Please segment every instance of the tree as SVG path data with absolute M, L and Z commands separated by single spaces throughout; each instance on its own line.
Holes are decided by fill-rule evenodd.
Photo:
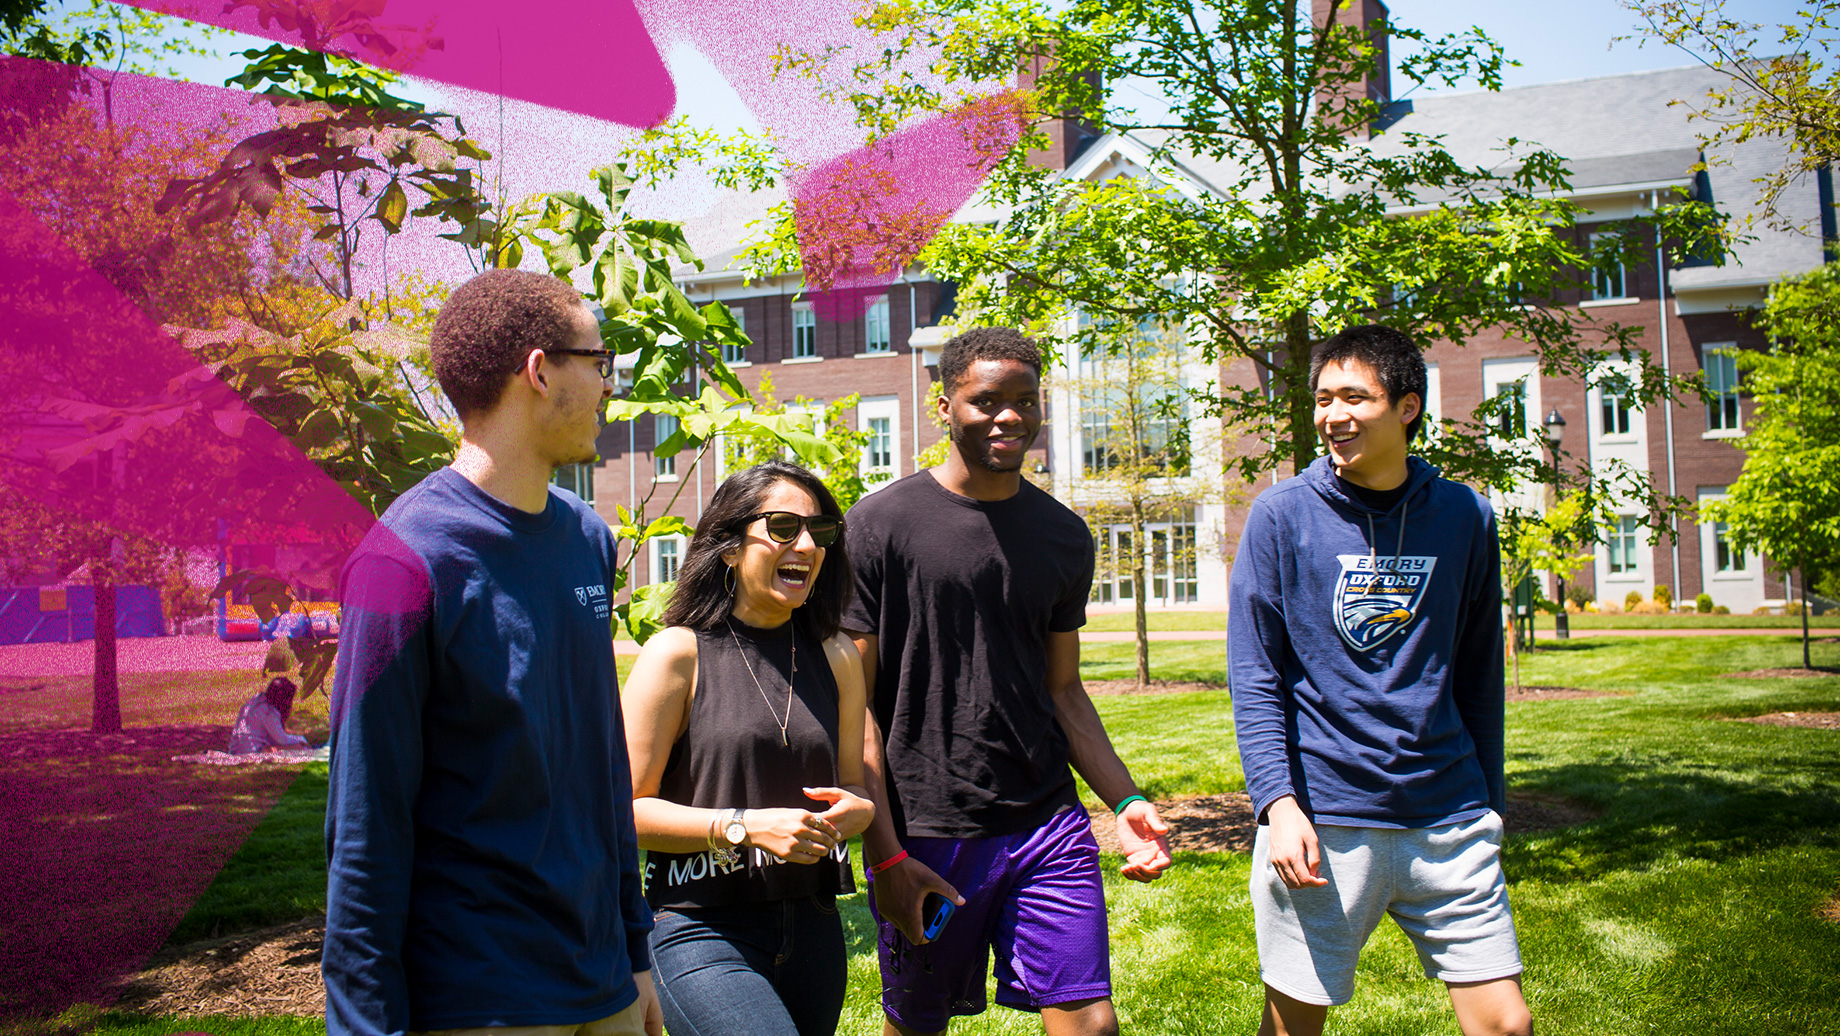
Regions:
M 1647 38 L 1677 47 L 1730 80 L 1729 87 L 1709 89 L 1703 99 L 1675 101 L 1693 106 L 1692 115 L 1712 127 L 1702 138 L 1709 149 L 1763 135 L 1781 138 L 1792 153 L 1788 163 L 1757 178 L 1765 191 L 1760 213 L 1768 226 L 1778 229 L 1803 229 L 1777 213 L 1776 200 L 1793 184 L 1840 159 L 1840 65 L 1840 36 L 1836 32 L 1840 0 L 1811 0 L 1797 13 L 1800 20 L 1767 27 L 1735 15 L 1724 0 L 1631 0 L 1625 5 L 1645 21 Z
M 961 283 L 960 308 L 982 321 L 1029 327 L 1051 348 L 1074 354 L 1088 344 L 1071 311 L 1130 322 L 1153 318 L 1188 327 L 1207 362 L 1237 362 L 1258 376 L 1223 388 L 1210 406 L 1233 430 L 1271 445 L 1238 458 L 1247 479 L 1284 463 L 1299 470 L 1319 453 L 1306 371 L 1311 345 L 1344 326 L 1383 320 L 1422 341 L 1457 342 L 1496 328 L 1531 345 L 1546 376 L 1586 376 L 1609 359 L 1637 365 L 1636 396 L 1654 402 L 1676 389 L 1633 343 L 1634 329 L 1538 302 L 1573 287 L 1653 233 L 1700 248 L 1710 211 L 1688 201 L 1623 225 L 1624 236 L 1584 248 L 1566 233 L 1578 210 L 1560 197 L 1568 176 L 1560 155 L 1510 138 L 1490 168 L 1462 165 L 1434 138 L 1403 132 L 1373 142 L 1365 131 L 1385 114 L 1368 89 L 1386 52 L 1368 31 L 1350 26 L 1344 4 L 1331 4 L 1321 25 L 1293 0 L 1254 3 L 1080 0 L 1050 10 L 1024 0 L 930 0 L 877 4 L 858 23 L 882 35 L 863 58 L 842 50 L 782 57 L 851 103 L 873 137 L 922 114 L 961 112 L 1021 69 L 1034 79 L 1017 108 L 1032 124 L 992 171 L 984 189 L 1008 214 L 993 224 L 948 223 L 920 255 L 931 271 Z M 1074 183 L 1030 162 L 1028 151 L 1048 144 L 1040 123 L 1076 111 L 1096 129 L 1137 133 L 1160 177 Z M 1422 45 L 1397 71 L 1414 83 L 1472 80 L 1497 89 L 1503 56 L 1478 31 L 1435 40 L 1407 27 L 1387 26 L 1392 36 Z M 1485 419 L 1450 423 L 1434 457 L 1449 475 L 1503 487 L 1537 477 L 1538 460 L 1490 449 Z M 1106 84 L 1148 80 L 1170 100 L 1169 116 L 1139 116 Z M 1191 155 L 1214 164 L 1219 194 L 1181 190 L 1175 160 Z M 1420 214 L 1400 219 L 1398 206 L 1416 206 Z
M 886 471 L 864 475 L 861 470 L 862 458 L 870 437 L 870 433 L 852 427 L 844 417 L 860 403 L 860 394 L 852 393 L 827 403 L 799 396 L 788 407 L 776 398 L 771 371 L 765 372 L 753 392 L 756 415 L 804 415 L 810 418 L 814 434 L 837 451 L 837 460 L 814 470 L 831 492 L 841 510 L 846 512 L 867 493 L 869 486 L 889 479 Z M 788 450 L 777 438 L 736 433 L 726 438 L 723 445 L 724 467 L 732 471 L 776 459 L 784 459 Z
M 1073 360 L 1073 374 L 1063 382 L 1076 401 L 1071 409 L 1079 414 L 1084 455 L 1073 489 L 1075 506 L 1082 511 L 1098 542 L 1099 576 L 1110 577 L 1121 569 L 1129 571 L 1134 603 L 1137 684 L 1141 690 L 1150 681 L 1147 612 L 1146 554 L 1152 545 L 1145 526 L 1219 495 L 1208 479 L 1194 477 L 1193 457 L 1220 451 L 1219 437 L 1203 434 L 1195 441 L 1196 426 L 1207 429 L 1210 423 L 1190 420 L 1191 354 L 1181 329 L 1147 321 L 1137 324 L 1110 321 L 1099 344 Z M 1129 552 L 1120 558 L 1109 549 L 1110 529 L 1115 524 L 1130 525 Z M 1170 544 L 1178 563 L 1195 563 L 1196 543 Z
M 1756 403 L 1755 415 L 1739 444 L 1745 452 L 1744 469 L 1723 500 L 1710 502 L 1702 508 L 1702 520 L 1726 523 L 1726 534 L 1738 549 L 1760 552 L 1785 568 L 1794 565 L 1801 575 L 1804 668 L 1811 668 L 1807 616 L 1808 576 L 1819 566 L 1840 562 L 1840 484 L 1834 474 L 1840 464 L 1840 392 L 1833 375 L 1840 367 L 1840 267 L 1830 263 L 1806 274 L 1775 283 L 1758 321 L 1769 337 L 1769 350 L 1738 352 L 1737 364 Z

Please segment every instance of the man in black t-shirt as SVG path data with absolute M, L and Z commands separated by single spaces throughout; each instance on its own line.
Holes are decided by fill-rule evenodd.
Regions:
M 863 500 L 849 514 L 847 533 L 857 592 L 844 621 L 862 653 L 872 698 L 865 769 L 879 808 L 864 841 L 880 938 L 887 1034 L 943 1033 L 951 1017 L 982 1012 L 989 951 L 997 948 L 997 1003 L 1041 1013 L 1048 1036 L 1116 1034 L 1099 854 L 1069 764 L 1115 811 L 1127 878 L 1152 881 L 1170 865 L 1165 826 L 1121 763 L 1079 678 L 1079 640 L 1093 572 L 1092 537 L 1080 517 L 1021 478 L 1021 466 L 1041 424 L 1039 346 L 1011 328 L 977 328 L 948 341 L 939 364 L 944 390 L 939 406 L 953 443 L 944 465 L 907 477 Z M 960 906 L 952 921 L 928 946 L 921 913 L 928 892 L 937 892 Z

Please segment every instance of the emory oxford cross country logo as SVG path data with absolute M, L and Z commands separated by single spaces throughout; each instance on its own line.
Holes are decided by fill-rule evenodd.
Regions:
M 575 587 L 574 593 L 579 603 L 585 606 L 587 602 L 587 587 Z
M 1335 624 L 1345 642 L 1355 650 L 1366 652 L 1403 633 L 1413 622 L 1437 560 L 1436 556 L 1405 556 L 1379 559 L 1377 571 L 1374 559 L 1366 555 L 1337 555 L 1341 568 L 1334 599 Z

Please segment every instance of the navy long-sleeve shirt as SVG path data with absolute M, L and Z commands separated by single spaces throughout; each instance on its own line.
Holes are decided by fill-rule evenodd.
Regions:
M 1492 508 L 1471 489 L 1443 479 L 1424 461 L 1411 457 L 1405 494 L 1390 511 L 1373 508 L 1342 489 L 1326 457 L 1297 477 L 1265 490 L 1251 508 L 1230 577 L 1229 676 L 1241 760 L 1256 816 L 1282 795 L 1294 794 L 1306 814 L 1319 824 L 1367 827 L 1424 827 L 1463 820 L 1505 807 L 1503 765 L 1504 698 L 1498 537 Z
M 397 500 L 354 555 L 344 574 L 326 833 L 329 865 L 328 912 L 323 962 L 329 1036 L 367 1036 L 466 1027 L 577 1024 L 615 1014 L 637 999 L 632 973 L 651 968 L 646 938 L 652 923 L 640 882 L 629 768 L 617 693 L 608 604 L 616 549 L 606 523 L 572 495 L 554 488 L 541 515 L 517 511 L 445 468 Z

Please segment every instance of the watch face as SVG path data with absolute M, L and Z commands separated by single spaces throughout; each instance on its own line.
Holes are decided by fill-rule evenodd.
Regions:
M 725 836 L 732 845 L 740 845 L 746 837 L 746 830 L 745 823 L 738 817 L 731 820 L 725 829 Z

